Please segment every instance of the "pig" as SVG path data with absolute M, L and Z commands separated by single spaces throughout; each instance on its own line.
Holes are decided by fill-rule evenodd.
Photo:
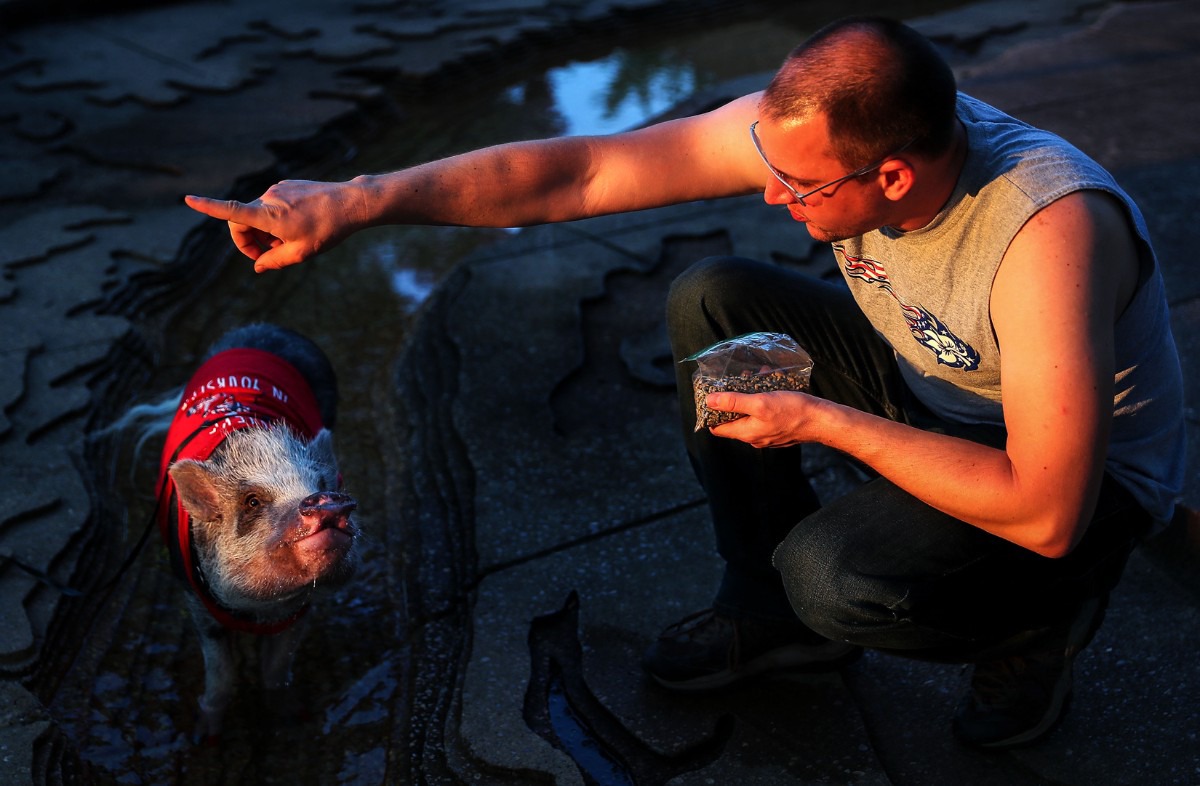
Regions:
M 290 686 L 294 655 L 301 639 L 304 614 L 315 599 L 346 584 L 356 572 L 358 528 L 352 516 L 358 503 L 343 491 L 330 430 L 336 422 L 337 384 L 329 358 L 309 338 L 275 325 L 260 323 L 237 328 L 218 339 L 176 401 L 160 463 L 157 521 L 177 576 L 188 586 L 187 601 L 201 644 L 206 678 L 194 734 L 197 741 L 218 742 L 227 708 L 235 694 L 234 636 L 257 635 L 262 684 L 270 692 Z

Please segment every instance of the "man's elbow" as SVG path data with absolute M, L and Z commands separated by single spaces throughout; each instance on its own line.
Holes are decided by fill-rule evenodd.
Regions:
M 1073 516 L 1052 516 L 1039 522 L 1033 529 L 1031 538 L 1026 547 L 1043 557 L 1058 559 L 1069 556 L 1082 538 L 1088 522 Z
M 1030 548 L 1041 556 L 1052 559 L 1060 559 L 1069 555 L 1074 547 L 1074 543 L 1052 540 Z

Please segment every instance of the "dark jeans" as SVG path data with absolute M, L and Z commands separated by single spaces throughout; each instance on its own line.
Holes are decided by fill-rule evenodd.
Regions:
M 932 660 L 973 661 L 1054 636 L 1088 598 L 1102 597 L 1117 583 L 1131 548 L 1149 526 L 1149 517 L 1120 485 L 1106 476 L 1094 517 L 1081 543 L 1064 559 L 1043 557 L 939 512 L 879 477 L 822 507 L 802 467 L 800 447 L 763 450 L 694 430 L 695 414 L 691 380 L 694 364 L 676 364 L 682 425 L 689 456 L 708 497 L 719 551 L 727 564 L 715 605 L 732 611 L 770 619 L 799 619 L 826 637 Z M 1003 448 L 1004 429 L 940 422 L 914 397 L 902 379 L 891 349 L 877 336 L 842 284 L 821 281 L 779 266 L 734 258 L 713 258 L 697 263 L 673 282 L 666 317 L 676 360 L 722 339 L 749 332 L 772 331 L 790 334 L 814 359 L 810 393 L 894 420 Z

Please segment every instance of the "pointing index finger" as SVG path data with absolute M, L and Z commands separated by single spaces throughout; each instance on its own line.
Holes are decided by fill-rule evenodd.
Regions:
M 248 206 L 235 200 L 219 200 L 187 194 L 184 199 L 186 205 L 200 213 L 216 219 L 243 223 Z M 239 220 L 240 215 L 243 220 Z

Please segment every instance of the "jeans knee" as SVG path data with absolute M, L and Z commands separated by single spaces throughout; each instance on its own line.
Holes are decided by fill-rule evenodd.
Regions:
M 806 531 L 802 526 L 795 528 L 777 548 L 773 557 L 773 564 L 781 575 L 783 586 L 794 611 L 802 622 L 817 633 L 833 640 L 862 643 L 859 639 L 880 624 L 892 624 L 896 616 L 889 606 L 887 588 L 855 571 L 835 539 L 822 538 L 818 532 Z
M 777 546 L 772 559 L 773 565 L 780 574 L 787 597 L 794 611 L 805 624 L 814 629 L 829 616 L 829 600 L 826 561 L 821 555 L 807 547 L 801 528 L 797 527 Z
M 697 261 L 674 279 L 668 293 L 666 309 L 666 321 L 672 347 L 680 358 L 691 354 L 731 335 L 730 312 L 739 310 L 737 305 L 742 302 L 740 293 L 746 278 L 746 271 L 758 263 L 737 257 L 715 256 Z
M 730 257 L 707 257 L 694 263 L 677 276 L 672 282 L 667 296 L 668 316 L 678 311 L 675 307 L 693 308 L 703 303 L 708 295 L 722 290 L 721 280 L 724 276 L 724 270 Z

